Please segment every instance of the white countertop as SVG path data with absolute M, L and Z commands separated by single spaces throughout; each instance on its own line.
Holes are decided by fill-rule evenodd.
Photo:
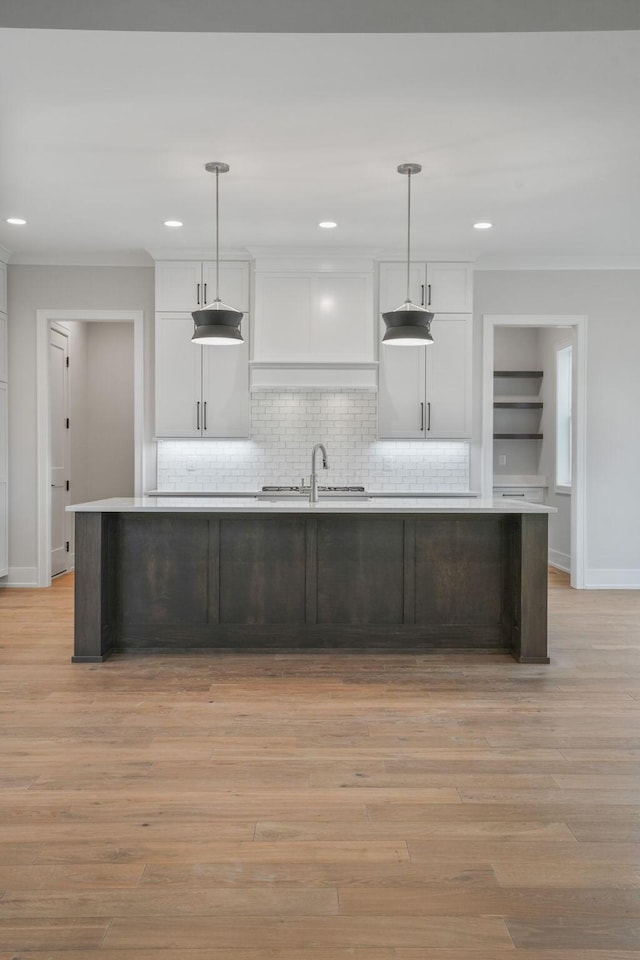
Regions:
M 287 513 L 307 514 L 338 513 L 364 514 L 395 513 L 528 514 L 556 512 L 555 508 L 508 498 L 410 498 L 396 498 L 340 499 L 335 497 L 323 499 L 313 504 L 303 498 L 269 499 L 250 497 L 169 497 L 114 498 L 67 506 L 67 512 L 195 513 L 270 513 L 274 514 Z
M 479 497 L 478 493 L 470 490 L 453 492 L 435 491 L 402 492 L 394 491 L 373 491 L 355 492 L 323 491 L 319 494 L 322 498 L 341 499 L 361 498 L 364 496 L 368 498 L 453 498 L 466 498 Z M 172 490 L 167 491 L 155 489 L 144 492 L 146 497 L 189 497 L 236 498 L 240 497 L 249 498 L 256 496 L 269 498 L 269 493 L 261 490 L 257 491 L 248 490 L 242 491 L 226 491 L 186 490 L 182 491 Z M 292 491 L 278 493 L 277 497 L 286 496 L 293 498 L 302 496 L 297 492 Z

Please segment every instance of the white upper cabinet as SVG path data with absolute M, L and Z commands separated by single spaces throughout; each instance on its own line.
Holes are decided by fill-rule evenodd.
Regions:
M 192 311 L 215 299 L 216 285 L 216 261 L 157 261 L 155 269 L 155 311 L 165 312 Z M 227 304 L 242 312 L 249 312 L 249 276 L 248 261 L 221 261 L 219 267 L 219 286 L 220 298 Z
M 435 313 L 470 313 L 472 309 L 472 264 L 459 262 L 442 262 L 426 263 L 412 262 L 410 269 L 410 298 L 413 302 L 426 308 Z M 396 309 L 406 300 L 407 278 L 407 265 L 399 262 L 385 262 L 380 264 L 380 313 Z
M 219 264 L 220 297 L 227 304 L 245 314 L 240 327 L 245 343 L 230 346 L 210 345 L 202 346 L 191 342 L 194 326 L 191 312 L 216 298 L 216 261 L 157 261 L 156 267 L 155 386 L 156 399 L 155 434 L 157 438 L 190 438 L 205 439 L 246 438 L 249 434 L 249 263 L 245 261 L 224 261 Z
M 378 430 L 380 438 L 397 439 L 463 439 L 471 437 L 472 317 L 472 264 L 443 262 L 431 263 L 412 262 L 409 275 L 409 297 L 413 302 L 435 313 L 431 326 L 434 343 L 426 347 L 391 346 L 380 343 Z M 379 268 L 379 313 L 395 310 L 407 299 L 407 266 L 400 262 L 383 262 Z M 384 322 L 380 319 L 380 339 L 385 331 Z
M 254 361 L 265 362 L 371 363 L 374 359 L 373 322 L 373 281 L 371 272 L 324 271 L 275 269 L 256 271 L 255 340 Z
M 191 438 L 206 439 L 245 438 L 249 436 L 248 336 L 243 324 L 241 328 L 245 343 L 231 346 L 199 345 L 191 341 L 194 325 L 190 315 L 182 313 L 156 314 L 156 413 L 155 436 L 159 438 Z
M 245 339 L 244 343 L 221 347 L 208 344 L 204 347 L 192 342 L 193 321 L 188 313 L 162 313 L 156 315 L 156 423 L 155 436 L 161 438 L 191 438 L 215 440 L 249 437 L 249 355 L 248 336 L 243 322 L 240 329 Z
M 397 346 L 381 344 L 378 407 L 378 432 L 381 439 L 465 439 L 471 436 L 471 380 L 472 368 L 471 337 L 471 314 L 444 314 L 435 317 L 431 325 L 434 342 L 428 346 Z

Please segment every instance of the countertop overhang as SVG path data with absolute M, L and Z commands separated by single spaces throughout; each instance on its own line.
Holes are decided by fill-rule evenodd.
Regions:
M 183 513 L 241 514 L 298 514 L 307 515 L 330 514 L 456 514 L 549 514 L 557 512 L 554 507 L 505 498 L 432 498 L 408 497 L 404 498 L 372 497 L 368 499 L 326 498 L 314 504 L 303 498 L 267 499 L 253 497 L 149 497 L 114 498 L 70 505 L 65 510 L 74 513 Z

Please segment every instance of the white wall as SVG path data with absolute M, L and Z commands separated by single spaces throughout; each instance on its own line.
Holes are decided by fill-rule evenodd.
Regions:
M 482 339 L 482 314 L 524 314 L 551 315 L 583 314 L 588 317 L 587 352 L 587 399 L 586 560 L 588 586 L 640 586 L 640 498 L 636 495 L 640 471 L 640 439 L 638 421 L 640 406 L 640 376 L 637 369 L 640 352 L 640 271 L 476 271 L 474 277 L 474 307 L 477 341 Z M 476 435 L 480 435 L 481 410 L 477 410 Z M 481 363 L 476 359 L 476 376 L 480 376 Z
M 153 485 L 155 476 L 155 448 L 151 442 L 150 428 L 153 422 L 153 298 L 154 276 L 152 267 L 75 267 L 10 265 L 8 283 L 9 305 L 9 361 L 12 384 L 10 415 L 10 472 L 11 510 L 9 536 L 9 565 L 22 570 L 21 582 L 32 572 L 35 584 L 37 561 L 36 417 L 36 310 L 41 309 L 94 310 L 98 308 L 110 310 L 137 309 L 144 312 L 146 402 L 145 407 L 145 431 L 146 465 L 150 475 L 146 479 L 146 485 Z
M 87 324 L 87 403 L 86 462 L 86 497 L 90 500 L 134 495 L 134 419 L 133 396 L 134 372 L 133 347 L 133 324 L 117 322 L 92 322 Z

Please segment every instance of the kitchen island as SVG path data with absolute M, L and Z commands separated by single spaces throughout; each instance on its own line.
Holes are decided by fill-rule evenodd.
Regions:
M 96 501 L 67 508 L 76 515 L 76 562 L 74 662 L 101 662 L 114 652 L 208 649 L 286 651 L 329 649 L 420 653 L 445 649 L 501 650 L 523 663 L 547 663 L 547 523 L 552 508 L 518 501 L 455 498 L 327 499 L 314 504 L 302 499 L 144 497 Z

